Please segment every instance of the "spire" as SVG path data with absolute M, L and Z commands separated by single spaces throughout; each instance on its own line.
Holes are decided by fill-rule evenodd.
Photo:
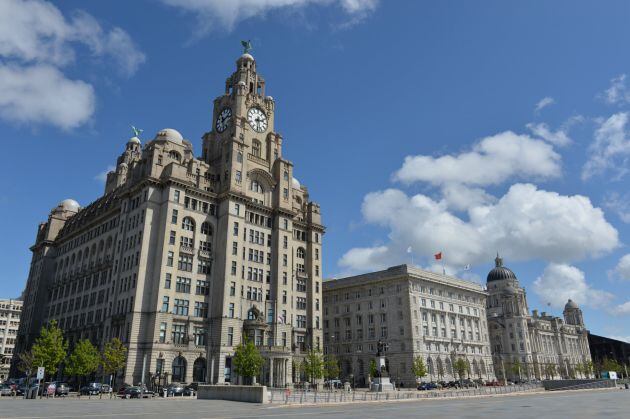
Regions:
M 498 252 L 497 251 L 497 255 L 495 259 L 495 266 L 498 267 L 502 267 L 503 265 L 503 259 L 500 257 Z

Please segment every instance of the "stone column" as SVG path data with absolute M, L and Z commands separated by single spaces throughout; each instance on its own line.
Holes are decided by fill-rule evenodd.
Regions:
M 269 386 L 271 387 L 275 387 L 274 384 L 274 366 L 275 368 L 274 358 L 270 358 L 269 363 L 270 363 L 269 370 Z

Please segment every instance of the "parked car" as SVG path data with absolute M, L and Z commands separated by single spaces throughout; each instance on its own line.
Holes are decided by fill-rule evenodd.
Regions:
M 117 393 L 117 395 L 123 397 L 125 396 L 125 392 L 127 388 L 132 387 L 126 384 L 123 384 L 119 389 Z
M 124 394 L 125 394 L 125 398 L 145 398 L 152 397 L 153 393 L 149 391 L 146 387 L 140 386 L 130 386 L 132 387 L 127 387 Z
M 422 383 L 416 388 L 419 390 L 423 390 L 421 391 L 428 390 L 433 390 L 438 388 L 438 387 L 437 383 L 431 382 L 425 382 L 427 383 Z
M 63 382 L 55 382 L 55 396 L 58 396 L 63 397 L 68 396 L 70 389 L 69 385 L 67 383 Z
M 183 396 L 185 388 L 183 384 L 179 383 L 172 383 L 166 388 L 167 392 L 167 396 Z
M 487 381 L 485 384 L 486 386 L 490 386 L 494 387 L 497 386 L 501 386 L 501 383 L 495 380 L 491 381 Z
M 334 389 L 339 389 L 343 387 L 343 384 L 341 380 L 337 379 L 331 379 L 324 382 L 324 387 Z
M 0 384 L 0 396 L 11 396 L 13 393 L 11 386 L 4 384 Z

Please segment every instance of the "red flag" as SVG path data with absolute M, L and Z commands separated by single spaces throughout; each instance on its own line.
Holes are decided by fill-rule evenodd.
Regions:
M 441 260 L 442 258 L 442 252 L 438 252 L 440 253 L 436 253 L 434 256 L 436 261 L 437 260 Z

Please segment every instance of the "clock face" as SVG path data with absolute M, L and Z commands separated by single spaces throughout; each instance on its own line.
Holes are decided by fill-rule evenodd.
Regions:
M 217 132 L 221 133 L 225 131 L 227 128 L 229 124 L 232 114 L 232 112 L 230 108 L 224 108 L 221 112 L 217 118 L 216 123 L 216 128 Z
M 247 118 L 250 125 L 256 132 L 263 132 L 267 129 L 268 123 L 267 118 L 263 111 L 258 108 L 250 108 L 248 112 Z

